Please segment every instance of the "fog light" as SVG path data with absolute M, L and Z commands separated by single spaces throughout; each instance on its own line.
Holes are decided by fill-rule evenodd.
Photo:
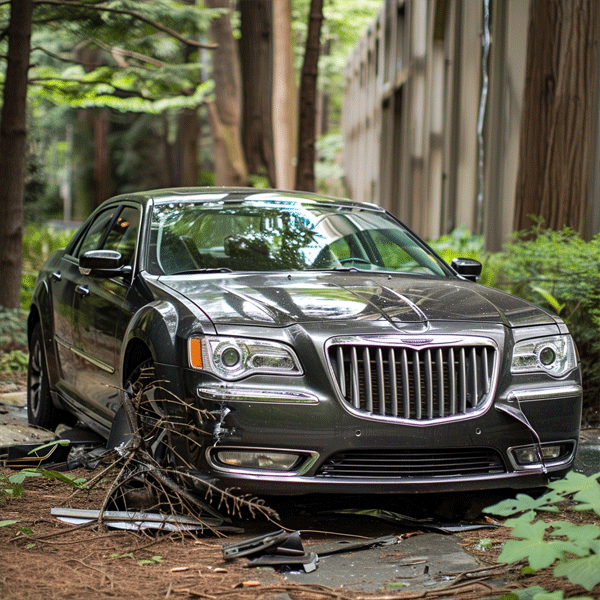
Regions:
M 289 471 L 298 461 L 299 455 L 291 453 L 274 452 L 228 451 L 218 451 L 215 456 L 219 462 L 226 465 L 239 468 L 258 469 L 282 471 Z
M 518 448 L 512 450 L 516 462 L 521 465 L 528 465 L 542 462 L 541 461 L 539 455 L 539 450 L 537 446 L 530 446 L 526 447 Z M 555 446 L 541 446 L 541 453 L 544 460 L 554 460 L 560 457 L 561 453 L 561 445 Z

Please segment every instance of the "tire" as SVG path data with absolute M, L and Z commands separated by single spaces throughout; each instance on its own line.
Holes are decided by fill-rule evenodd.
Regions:
M 155 383 L 154 366 L 152 359 L 146 359 L 133 370 L 126 380 L 124 388 L 129 395 L 136 412 L 137 428 L 145 448 L 157 462 L 162 463 L 166 457 L 166 446 L 164 442 L 168 432 L 160 425 L 165 416 L 164 408 L 162 402 L 157 399 L 158 391 Z
M 28 422 L 32 425 L 54 431 L 60 422 L 60 413 L 54 406 L 49 389 L 48 373 L 42 334 L 41 325 L 37 322 L 32 332 L 29 345 L 29 355 L 27 381 L 27 406 Z

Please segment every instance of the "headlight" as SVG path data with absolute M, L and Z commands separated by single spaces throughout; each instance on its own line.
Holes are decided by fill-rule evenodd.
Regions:
M 561 377 L 577 367 L 577 357 L 574 344 L 570 335 L 559 335 L 555 336 L 522 341 L 514 345 L 513 352 L 511 370 L 513 374 L 536 372 L 545 372 L 556 377 Z
M 189 361 L 192 368 L 211 371 L 223 379 L 233 380 L 257 373 L 302 375 L 302 370 L 298 359 L 293 350 L 283 344 L 269 341 L 214 336 L 206 336 L 201 338 L 190 338 L 189 343 Z

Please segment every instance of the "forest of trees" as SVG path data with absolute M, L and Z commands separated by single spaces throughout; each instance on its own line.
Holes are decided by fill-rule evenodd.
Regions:
M 323 166 L 315 145 L 321 137 L 321 157 L 341 152 L 339 131 L 344 67 L 354 45 L 381 6 L 380 0 L 69 0 L 0 0 L 0 274 L 0 305 L 11 309 L 19 305 L 23 226 L 26 221 L 43 221 L 50 217 L 83 220 L 101 201 L 117 193 L 170 186 L 219 185 L 246 185 L 312 190 L 319 187 L 314 168 Z M 596 105 L 599 4 L 588 0 L 532 0 L 521 138 L 521 159 L 516 193 L 515 230 L 531 226 L 531 215 L 544 218 L 549 227 L 579 213 L 589 169 Z
M 18 307 L 23 223 L 29 219 L 43 220 L 51 216 L 69 219 L 84 219 L 101 201 L 117 193 L 168 186 L 219 185 L 252 185 L 313 190 L 316 133 L 337 132 L 339 124 L 343 64 L 353 45 L 380 6 L 379 0 L 324 0 L 159 0 L 141 3 L 135 0 L 0 0 L 0 87 L 2 91 L 0 154 L 0 269 L 5 283 L 0 290 L 0 306 Z M 298 146 L 302 148 L 302 161 L 296 160 Z

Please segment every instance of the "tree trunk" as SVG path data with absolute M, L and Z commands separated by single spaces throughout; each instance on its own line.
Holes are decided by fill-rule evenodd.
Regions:
M 194 186 L 198 185 L 198 142 L 200 129 L 198 116 L 196 109 L 188 108 L 183 108 L 179 116 L 178 141 L 179 171 L 179 180 L 178 185 L 183 186 Z
M 517 182 L 514 227 L 517 231 L 533 227 L 536 217 L 542 217 L 544 227 L 558 229 L 568 226 L 580 232 L 584 231 L 589 182 L 592 172 L 592 137 L 596 83 L 598 40 L 598 17 L 600 10 L 597 2 L 586 0 L 531 0 L 524 99 L 521 127 L 520 160 Z
M 23 214 L 23 201 L 26 148 L 26 121 L 27 81 L 29 64 L 33 0 L 12 0 L 8 33 L 8 47 L 6 76 L 3 94 L 3 102 L 0 120 L 0 273 L 2 277 L 0 288 L 0 305 L 9 308 L 18 308 L 20 304 L 20 285 L 22 262 Z
M 198 185 L 198 153 L 200 129 L 200 125 L 197 108 L 185 108 L 180 111 L 178 122 L 178 137 L 177 141 L 178 151 L 178 176 L 176 185 L 185 186 L 194 186 Z M 186 45 L 183 51 L 185 64 L 197 60 L 195 56 L 198 49 L 190 45 Z M 191 6 L 195 5 L 196 0 L 183 0 L 183 3 Z
M 298 149 L 295 190 L 315 191 L 314 165 L 316 157 L 315 143 L 316 139 L 316 112 L 318 65 L 320 46 L 320 35 L 323 18 L 323 0 L 311 0 L 308 29 L 304 59 L 301 75 L 298 138 Z
M 210 30 L 212 40 L 219 46 L 213 51 L 213 79 L 215 83 L 215 100 L 208 105 L 209 118 L 213 134 L 215 149 L 215 183 L 220 186 L 244 186 L 247 182 L 247 173 L 240 132 L 241 114 L 241 80 L 237 44 L 233 36 L 229 12 L 225 12 L 219 17 L 211 21 Z M 210 8 L 230 9 L 230 0 L 205 0 L 205 7 Z
M 273 43 L 272 0 L 241 0 L 239 5 L 241 17 L 240 55 L 243 86 L 243 142 L 246 160 L 249 174 L 267 175 L 271 186 L 275 186 L 275 170 L 273 150 L 272 98 L 273 85 Z
M 293 49 L 291 31 L 291 0 L 273 0 L 273 96 L 272 103 L 273 125 L 273 138 L 276 178 L 276 187 L 284 189 L 292 189 L 294 185 L 294 165 L 297 145 L 298 109 L 297 87 L 293 62 Z
M 109 136 L 110 129 L 109 112 L 108 108 L 104 107 L 94 110 L 94 178 L 95 182 L 94 189 L 94 206 L 98 206 L 111 195 L 111 187 L 110 183 L 111 179 Z

